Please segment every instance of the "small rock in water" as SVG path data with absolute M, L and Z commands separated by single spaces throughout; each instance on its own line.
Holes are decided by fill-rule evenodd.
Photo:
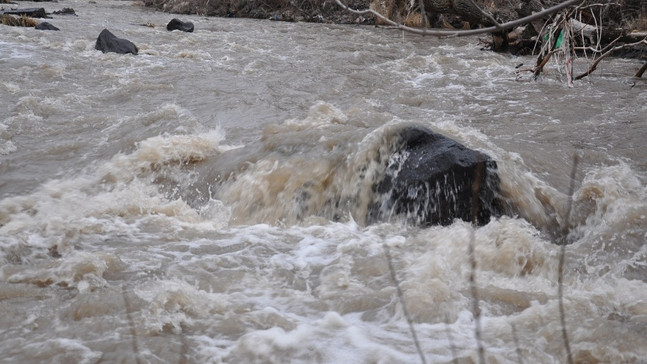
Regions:
M 60 29 L 53 25 L 47 22 L 42 22 L 35 26 L 37 27 L 34 28 L 41 30 L 50 30 L 59 31 Z

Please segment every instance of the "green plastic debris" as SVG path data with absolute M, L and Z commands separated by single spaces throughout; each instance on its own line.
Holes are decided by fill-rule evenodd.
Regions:
M 563 30 L 561 30 L 555 42 L 554 47 L 555 49 L 560 47 L 562 45 L 564 34 Z M 544 37 L 544 42 L 548 41 L 549 36 L 550 32 L 548 32 Z
M 555 44 L 555 48 L 560 48 L 561 44 L 562 45 L 564 34 L 563 30 L 560 32 Z

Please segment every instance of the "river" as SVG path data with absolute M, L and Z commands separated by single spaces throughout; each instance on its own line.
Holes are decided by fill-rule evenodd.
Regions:
M 647 346 L 647 84 L 630 78 L 642 63 L 624 59 L 606 59 L 592 76 L 568 88 L 555 62 L 537 82 L 515 70 L 532 65 L 535 59 L 482 51 L 478 38 L 437 39 L 367 26 L 312 24 L 165 14 L 133 2 L 64 0 L 44 3 L 19 2 L 20 8 L 44 6 L 49 13 L 70 6 L 79 16 L 55 15 L 49 20 L 60 32 L 0 25 L 0 363 L 410 363 L 428 363 L 479 362 L 479 342 L 487 363 L 564 363 L 568 359 L 560 321 L 558 273 L 561 247 L 552 231 L 566 231 L 563 284 L 564 321 L 573 359 L 579 363 L 645 363 Z M 518 209 L 477 228 L 461 220 L 447 226 L 422 227 L 395 219 L 366 224 L 365 209 L 379 165 L 371 162 L 393 130 L 412 124 L 432 129 L 496 159 L 503 192 Z M 138 56 L 95 51 L 95 39 L 104 27 L 139 46 Z M 164 26 L 174 17 L 194 22 L 195 33 L 168 32 Z M 576 153 L 579 157 L 570 202 L 571 171 Z M 587 69 L 586 59 L 576 60 L 576 71 Z M 477 266 L 472 281 L 470 248 Z

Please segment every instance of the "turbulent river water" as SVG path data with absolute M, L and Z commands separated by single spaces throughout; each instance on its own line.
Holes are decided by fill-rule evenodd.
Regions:
M 19 7 L 73 8 L 78 16 L 52 15 L 59 32 L 0 25 L 0 363 L 421 363 L 413 332 L 426 363 L 478 362 L 478 329 L 486 363 L 564 363 L 567 359 L 558 301 L 559 241 L 565 239 L 563 290 L 564 321 L 573 359 L 580 363 L 644 363 L 647 357 L 647 86 L 631 77 L 640 62 L 616 59 L 603 62 L 591 78 L 567 88 L 555 62 L 537 82 L 514 74 L 518 64 L 532 65 L 535 59 L 481 51 L 478 38 L 435 39 L 379 28 L 181 16 L 195 24 L 195 33 L 169 32 L 164 28 L 173 15 L 153 11 L 131 1 L 63 1 L 48 3 L 19 2 Z M 502 192 L 517 209 L 478 228 L 459 220 L 448 226 L 423 227 L 395 219 L 367 225 L 365 217 L 372 184 L 385 166 L 375 160 L 392 133 L 409 124 L 426 127 L 490 155 L 498 164 Z M 139 46 L 139 56 L 102 53 L 94 49 L 96 37 L 105 28 Z M 569 195 L 574 154 L 579 154 L 571 206 Z M 588 65 L 582 57 L 574 65 L 581 72 Z M 477 265 L 472 282 L 470 248 Z M 474 301 L 479 304 L 480 320 L 475 319 Z

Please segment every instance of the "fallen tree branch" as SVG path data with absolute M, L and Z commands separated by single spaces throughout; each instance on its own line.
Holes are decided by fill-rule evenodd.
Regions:
M 596 59 L 587 71 L 577 76 L 574 80 L 578 80 L 588 76 L 597 69 L 597 67 L 602 60 L 613 52 L 619 50 L 626 48 L 635 46 L 641 44 L 647 44 L 647 38 L 644 39 L 638 42 L 633 43 L 629 44 L 625 44 L 615 47 L 611 46 L 620 38 L 617 38 L 613 43 L 605 48 L 606 52 L 605 52 Z M 645 65 L 640 69 L 644 72 Z M 636 75 L 638 77 L 642 77 L 642 73 L 640 73 L 641 76 Z
M 586 10 L 592 8 L 599 8 L 611 6 L 611 5 L 616 6 L 622 6 L 622 4 L 620 3 L 614 3 L 608 2 L 610 3 L 598 3 L 586 5 L 584 7 L 584 5 L 580 7 L 580 10 Z
M 531 69 L 534 75 L 534 76 L 535 81 L 539 76 L 543 70 L 544 67 L 548 62 L 551 59 L 552 55 L 560 51 L 559 49 L 554 49 L 548 53 L 544 58 L 538 59 L 539 62 L 538 62 L 537 66 L 533 69 Z
M 643 74 L 647 69 L 647 61 L 639 70 L 635 75 L 634 77 L 639 78 L 641 78 Z
M 452 37 L 469 36 L 490 33 L 513 28 L 554 13 L 571 6 L 581 3 L 586 0 L 569 0 L 549 8 L 533 14 L 529 16 L 495 26 L 470 30 L 455 30 L 451 31 L 445 30 L 435 30 L 412 28 L 391 20 L 373 9 L 358 10 L 350 8 L 339 0 L 335 0 L 337 4 L 349 12 L 360 15 L 372 14 L 395 28 L 415 34 L 443 37 Z

